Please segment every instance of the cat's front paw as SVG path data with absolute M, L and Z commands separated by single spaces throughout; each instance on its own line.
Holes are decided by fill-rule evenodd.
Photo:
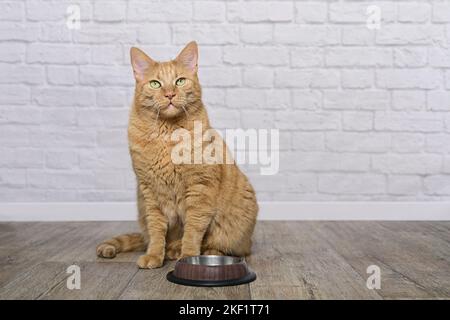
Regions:
M 137 262 L 137 266 L 138 264 L 139 268 L 146 269 L 152 269 L 161 267 L 163 264 L 164 256 L 160 257 L 161 256 L 151 255 L 142 255 L 138 258 Z

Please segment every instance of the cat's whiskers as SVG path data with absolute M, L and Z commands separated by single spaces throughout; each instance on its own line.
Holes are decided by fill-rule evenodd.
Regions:
M 156 121 L 158 123 L 159 116 L 161 108 L 162 107 L 158 107 Z
M 183 109 L 186 115 L 186 117 L 188 117 L 188 113 L 184 105 L 182 105 L 182 109 Z

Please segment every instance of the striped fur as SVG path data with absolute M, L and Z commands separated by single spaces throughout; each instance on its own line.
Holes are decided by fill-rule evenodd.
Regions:
M 201 99 L 201 89 L 197 74 L 197 44 L 191 41 L 183 50 L 175 60 L 159 63 L 154 61 L 138 49 L 132 48 L 131 57 L 136 83 L 134 102 L 131 109 L 128 131 L 129 145 L 134 170 L 138 183 L 138 219 L 142 232 L 142 237 L 131 235 L 120 236 L 102 243 L 97 250 L 97 254 L 102 257 L 112 257 L 119 252 L 142 249 L 146 244 L 146 253 L 139 258 L 137 263 L 140 268 L 154 268 L 162 266 L 164 259 L 173 259 L 201 254 L 221 254 L 243 256 L 250 254 L 252 244 L 251 239 L 256 221 L 258 209 L 255 193 L 246 176 L 242 173 L 234 162 L 230 164 L 175 164 L 170 157 L 175 143 L 168 139 L 175 130 L 183 128 L 193 135 L 194 121 L 201 122 L 204 130 L 211 129 L 207 113 Z M 151 80 L 156 80 L 162 85 L 156 89 L 150 86 Z M 180 77 L 185 79 L 183 86 L 177 86 L 176 82 Z M 220 140 L 226 153 L 225 142 Z

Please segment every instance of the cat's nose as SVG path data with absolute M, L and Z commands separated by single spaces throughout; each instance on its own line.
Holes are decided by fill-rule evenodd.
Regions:
M 165 97 L 169 98 L 167 99 L 172 99 L 176 94 L 174 93 L 176 92 L 170 91 L 165 93 Z

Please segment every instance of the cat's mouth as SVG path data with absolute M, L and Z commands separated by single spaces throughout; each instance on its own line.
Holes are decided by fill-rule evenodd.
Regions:
M 168 118 L 178 115 L 180 112 L 181 108 L 176 105 L 172 102 L 171 102 L 165 106 L 161 107 L 161 113 L 165 118 L 170 117 Z
M 164 109 L 169 110 L 175 110 L 179 108 L 172 103 L 170 103 L 165 107 L 164 108 Z

